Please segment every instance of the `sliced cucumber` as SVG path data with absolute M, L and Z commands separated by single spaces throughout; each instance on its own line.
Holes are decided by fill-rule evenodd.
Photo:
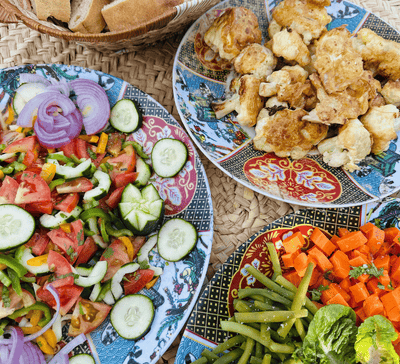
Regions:
M 50 229 L 54 229 L 58 228 L 61 224 L 72 222 L 76 220 L 82 211 L 83 210 L 80 206 L 76 206 L 72 211 L 71 213 L 67 213 L 62 211 L 58 212 L 56 215 L 43 214 L 39 219 L 40 224 L 44 227 Z
M 158 232 L 157 246 L 159 255 L 164 259 L 172 262 L 179 261 L 192 251 L 196 244 L 198 236 L 197 231 L 193 224 L 180 218 L 174 218 L 165 222 Z
M 6 154 L 1 154 L 0 157 L 0 161 L 4 161 L 10 158 L 16 157 L 17 153 L 4 153 Z
M 107 271 L 108 264 L 107 261 L 100 261 L 98 262 L 97 262 L 88 276 L 80 276 L 74 280 L 75 284 L 82 287 L 89 287 L 100 282 L 104 277 Z
M 94 173 L 94 179 L 95 177 L 98 182 L 98 186 L 89 191 L 85 192 L 83 198 L 84 202 L 97 201 L 106 196 L 111 186 L 111 179 L 109 175 L 108 174 L 98 170 Z
M 84 354 L 79 354 L 71 357 L 70 359 L 69 357 L 69 364 L 95 364 L 95 360 L 94 359 L 91 355 L 83 353 Z
M 93 288 L 89 297 L 89 300 L 93 302 L 96 302 L 98 298 L 101 291 L 101 285 L 100 283 L 96 283 L 93 287 Z
M 172 177 L 178 174 L 184 166 L 188 158 L 188 150 L 186 146 L 182 141 L 175 139 L 166 138 L 157 141 L 152 150 L 151 157 L 153 169 L 158 176 L 166 178 Z
M 96 302 L 104 301 L 103 300 L 104 298 L 108 291 L 109 292 L 111 293 L 111 280 L 107 280 L 109 281 L 103 282 L 105 283 L 101 285 L 101 287 L 100 294 L 99 292 L 97 299 L 96 297 Z
M 113 295 L 116 300 L 120 298 L 121 297 L 123 293 L 123 289 L 121 285 L 121 282 L 123 278 L 126 274 L 132 273 L 139 269 L 140 265 L 136 263 L 126 263 L 128 264 L 123 265 L 114 275 L 111 280 L 111 291 Z
M 143 236 L 149 234 L 157 228 L 158 224 L 162 221 L 164 213 L 164 202 L 160 197 L 155 187 L 151 184 L 140 190 L 132 184 L 128 184 L 124 189 L 119 206 L 120 212 L 124 223 L 127 228 L 132 231 L 134 235 L 139 235 Z
M 122 338 L 130 340 L 138 340 L 149 331 L 154 317 L 154 305 L 150 298 L 144 295 L 138 294 L 134 294 L 125 296 L 117 301 L 113 307 L 110 314 L 110 320 L 112 325 L 116 331 Z
M 10 250 L 19 246 L 29 241 L 35 231 L 35 220 L 31 214 L 18 206 L 10 204 L 2 204 L 0 207 L 0 251 Z
M 135 186 L 139 187 L 146 186 L 151 176 L 151 169 L 149 165 L 145 162 L 141 158 L 137 157 L 136 162 L 136 172 L 138 172 L 137 178 L 136 179 L 134 183 Z
M 39 266 L 32 266 L 27 264 L 27 261 L 35 257 L 32 253 L 30 249 L 24 246 L 21 246 L 16 250 L 15 255 L 15 259 L 22 265 L 31 273 L 35 275 L 40 275 L 45 274 L 50 272 L 47 262 Z
M 25 83 L 16 89 L 15 94 L 13 101 L 13 107 L 16 114 L 20 114 L 26 103 L 39 94 L 44 92 L 46 88 L 45 84 L 39 83 Z
M 93 270 L 94 267 L 87 264 L 82 264 L 75 267 L 76 273 L 83 277 L 88 277 Z
M 138 264 L 139 263 L 143 263 L 141 262 L 149 261 L 149 253 L 157 244 L 157 240 L 158 236 L 156 235 L 154 235 L 150 237 L 140 249 L 137 255 Z
M 72 179 L 83 176 L 87 177 L 91 177 L 93 173 L 92 168 L 93 165 L 90 159 L 84 161 L 75 167 L 65 166 L 67 165 L 60 165 L 57 160 L 48 158 L 47 162 L 56 165 L 56 173 L 55 178 Z
M 139 129 L 142 125 L 142 115 L 137 105 L 133 100 L 127 99 L 122 99 L 117 102 L 111 110 L 110 119 L 110 124 L 116 129 L 122 132 L 126 133 L 130 133 L 134 132 Z
M 115 302 L 115 300 L 112 294 L 111 290 L 108 290 L 105 295 L 103 299 L 104 302 L 109 305 L 113 305 Z

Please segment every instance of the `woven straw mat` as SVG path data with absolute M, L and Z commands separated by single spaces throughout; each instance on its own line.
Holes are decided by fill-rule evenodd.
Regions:
M 96 51 L 89 50 L 78 44 L 51 37 L 28 28 L 21 24 L 0 24 L 0 69 L 24 64 L 57 63 L 81 66 L 101 71 L 123 79 L 152 96 L 171 113 L 176 120 L 181 121 L 174 102 L 172 87 L 172 67 L 176 51 L 184 32 L 174 35 L 167 40 L 133 53 L 106 55 Z M 212 253 L 207 274 L 208 280 L 236 248 L 264 226 L 285 214 L 299 210 L 298 206 L 276 201 L 246 188 L 227 176 L 210 162 L 199 152 L 209 180 L 213 202 L 215 227 Z M 400 0 L 352 0 L 352 2 L 371 11 L 397 29 L 400 29 Z M 180 335 L 158 363 L 174 363 L 175 357 L 180 341 Z

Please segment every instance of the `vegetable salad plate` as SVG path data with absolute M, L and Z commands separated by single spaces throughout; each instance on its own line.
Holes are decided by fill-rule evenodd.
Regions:
M 281 244 L 282 240 L 294 233 L 300 232 L 305 239 L 305 246 L 308 247 L 310 243 L 309 237 L 315 227 L 332 235 L 337 234 L 338 228 L 346 228 L 350 231 L 356 230 L 367 222 L 371 222 L 383 229 L 391 227 L 400 227 L 400 199 L 387 199 L 384 203 L 375 203 L 349 208 L 321 209 L 303 209 L 296 213 L 285 216 L 273 222 L 261 230 L 240 246 L 227 260 L 210 281 L 199 299 L 188 321 L 176 358 L 175 364 L 185 364 L 193 362 L 200 357 L 203 350 L 207 349 L 211 350 L 231 336 L 220 328 L 220 322 L 229 318 L 234 313 L 233 300 L 238 297 L 238 289 L 248 287 L 262 287 L 246 270 L 245 265 L 251 265 L 268 276 L 272 276 L 273 271 L 267 243 L 274 243 L 280 258 L 282 253 Z
M 216 18 L 227 8 L 240 6 L 251 9 L 257 16 L 264 40 L 268 39 L 267 30 L 272 11 L 279 1 L 275 0 L 256 1 L 252 0 L 227 0 L 220 3 L 206 13 L 193 24 L 182 40 L 176 56 L 173 71 L 174 95 L 176 104 L 188 133 L 206 156 L 219 168 L 232 178 L 251 189 L 275 199 L 311 207 L 341 207 L 361 205 L 382 199 L 400 189 L 400 158 L 398 138 L 392 141 L 388 150 L 378 155 L 369 155 L 359 164 L 360 170 L 350 173 L 340 168 L 333 168 L 324 163 L 321 154 L 310 154 L 299 160 L 278 157 L 274 154 L 257 151 L 253 147 L 254 128 L 242 128 L 236 120 L 236 113 L 231 113 L 221 119 L 216 119 L 210 103 L 219 100 L 225 93 L 226 81 L 229 71 L 223 70 L 217 58 L 204 41 L 204 34 Z M 327 10 L 333 21 L 326 26 L 330 29 L 346 24 L 349 31 L 354 34 L 363 27 L 371 29 L 384 38 L 399 42 L 400 37 L 398 32 L 372 13 L 349 2 L 340 0 L 332 0 Z
M 151 299 L 155 309 L 154 319 L 148 332 L 137 341 L 122 339 L 113 328 L 109 317 L 94 331 L 87 335 L 88 341 L 75 349 L 74 353 L 92 353 L 97 363 L 155 363 L 168 348 L 184 325 L 198 296 L 204 280 L 211 251 L 213 230 L 213 213 L 209 185 L 201 162 L 187 134 L 164 108 L 148 95 L 123 80 L 101 72 L 74 66 L 51 64 L 49 65 L 30 65 L 5 69 L 0 71 L 0 105 L 2 125 L 4 127 L 12 107 L 16 89 L 20 86 L 20 78 L 22 74 L 36 74 L 52 81 L 71 81 L 79 79 L 88 79 L 94 81 L 104 89 L 112 107 L 121 99 L 134 100 L 142 112 L 143 118 L 142 127 L 128 136 L 127 140 L 134 141 L 141 145 L 145 153 L 149 156 L 157 140 L 167 138 L 180 140 L 186 145 L 189 156 L 183 167 L 175 177 L 162 178 L 153 173 L 149 181 L 157 190 L 159 195 L 165 202 L 165 221 L 175 218 L 181 218 L 193 224 L 198 232 L 197 243 L 189 255 L 176 262 L 167 262 L 160 257 L 156 248 L 152 252 L 151 262 L 153 266 L 162 268 L 163 272 L 154 285 L 148 289 L 144 288 L 140 293 Z M 64 341 L 69 342 L 73 338 L 66 335 L 68 328 L 66 324 L 63 329 Z

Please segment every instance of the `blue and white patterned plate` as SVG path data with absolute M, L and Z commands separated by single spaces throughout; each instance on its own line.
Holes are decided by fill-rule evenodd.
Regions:
M 164 272 L 153 288 L 141 292 L 151 298 L 156 308 L 155 317 L 150 330 L 142 339 L 135 342 L 120 338 L 110 323 L 109 318 L 97 329 L 87 337 L 93 342 L 96 352 L 93 353 L 98 363 L 141 364 L 155 363 L 168 348 L 183 327 L 196 301 L 205 278 L 212 245 L 213 229 L 213 212 L 209 184 L 202 164 L 189 137 L 168 112 L 151 97 L 123 80 L 101 72 L 75 66 L 53 65 L 30 65 L 5 69 L 0 71 L 0 108 L 2 115 L 6 113 L 14 95 L 14 91 L 20 84 L 19 77 L 20 73 L 37 73 L 50 79 L 61 80 L 72 80 L 78 78 L 90 79 L 99 83 L 105 89 L 112 107 L 120 98 L 128 98 L 137 101 L 144 115 L 143 127 L 132 135 L 130 140 L 135 140 L 144 146 L 145 153 L 149 154 L 156 140 L 167 137 L 183 140 L 189 148 L 189 159 L 182 171 L 174 178 L 161 178 L 153 175 L 151 180 L 166 203 L 166 219 L 173 217 L 180 217 L 193 223 L 199 232 L 198 244 L 192 252 L 180 262 L 174 263 L 165 262 L 155 251 L 152 258 L 152 265 L 164 268 Z M 74 351 L 76 352 L 91 352 L 86 343 Z M 64 327 L 65 340 L 69 341 L 73 338 L 65 336 L 68 328 Z
M 275 199 L 311 207 L 342 207 L 360 205 L 380 200 L 400 189 L 400 143 L 398 138 L 391 142 L 389 149 L 380 155 L 370 155 L 360 163 L 360 170 L 350 173 L 340 168 L 332 168 L 323 162 L 321 155 L 311 155 L 299 160 L 276 157 L 274 153 L 266 153 L 254 150 L 251 139 L 255 136 L 254 128 L 242 128 L 235 119 L 235 113 L 231 113 L 221 120 L 216 119 L 210 103 L 224 96 L 226 78 L 229 71 L 223 70 L 204 42 L 203 37 L 205 32 L 224 9 L 239 6 L 250 8 L 257 15 L 264 40 L 268 38 L 267 27 L 273 8 L 282 0 L 226 0 L 211 9 L 196 21 L 188 31 L 182 40 L 175 58 L 173 70 L 174 98 L 181 118 L 189 134 L 203 153 L 219 168 L 235 180 L 253 190 Z M 333 21 L 326 27 L 330 29 L 346 24 L 349 31 L 355 34 L 360 28 L 367 27 L 383 37 L 400 43 L 400 36 L 398 32 L 373 14 L 349 2 L 341 0 L 332 0 L 327 10 Z

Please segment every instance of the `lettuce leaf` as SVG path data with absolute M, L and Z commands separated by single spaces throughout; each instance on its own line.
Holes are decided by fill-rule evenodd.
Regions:
M 341 305 L 334 304 L 322 307 L 318 310 L 310 324 L 305 338 L 303 342 L 303 346 L 294 353 L 293 357 L 300 360 L 305 364 L 352 364 L 356 363 L 354 345 L 356 340 L 357 328 L 355 324 L 356 318 L 355 312 L 349 307 Z
M 355 346 L 356 354 L 356 360 L 364 364 L 380 363 L 395 364 L 399 364 L 399 357 L 395 351 L 392 342 L 397 339 L 397 334 L 391 322 L 386 318 L 380 315 L 374 315 L 376 316 L 369 317 L 361 324 L 358 330 Z

